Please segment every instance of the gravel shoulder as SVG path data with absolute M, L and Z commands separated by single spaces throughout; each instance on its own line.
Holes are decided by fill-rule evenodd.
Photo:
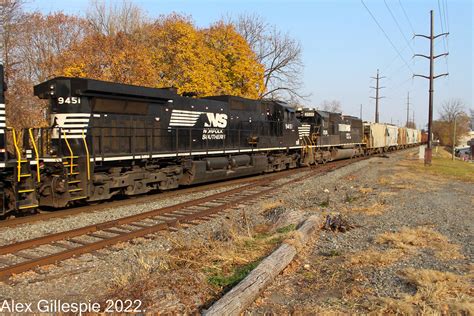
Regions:
M 248 310 L 250 314 L 270 312 L 278 314 L 297 311 L 312 313 L 316 305 L 323 311 L 362 311 L 381 310 L 387 305 L 373 303 L 368 307 L 360 303 L 369 291 L 373 297 L 386 297 L 395 300 L 405 293 L 416 294 L 416 287 L 403 279 L 396 272 L 407 267 L 435 269 L 465 275 L 472 258 L 472 234 L 473 214 L 465 206 L 472 202 L 473 187 L 425 177 L 423 185 L 409 175 L 409 167 L 402 165 L 408 161 L 410 152 L 391 153 L 388 158 L 373 158 L 355 163 L 322 176 L 318 176 L 281 188 L 257 201 L 240 205 L 209 221 L 174 232 L 162 232 L 64 261 L 56 265 L 47 266 L 12 277 L 7 283 L 0 283 L 0 300 L 14 299 L 21 302 L 36 302 L 41 299 L 61 300 L 65 302 L 99 302 L 103 306 L 107 299 L 140 299 L 147 312 L 160 313 L 195 313 L 210 305 L 291 234 L 297 224 L 311 214 L 327 214 L 340 213 L 354 227 L 345 233 L 322 230 L 320 236 Z M 390 236 L 383 242 L 376 241 L 378 236 L 388 232 L 396 233 L 403 227 L 416 228 L 421 226 L 433 230 L 446 238 L 435 236 L 440 248 L 404 249 L 397 262 L 382 267 L 362 264 L 355 270 L 347 270 L 347 261 L 354 266 L 363 251 L 388 251 L 392 249 Z M 197 196 L 193 195 L 179 200 L 163 201 L 97 213 L 99 218 L 89 219 L 91 214 L 26 225 L 16 232 L 12 230 L 0 232 L 3 243 L 49 233 L 181 202 Z M 361 293 L 354 299 L 345 296 L 349 286 Z M 438 258 L 439 252 L 444 256 L 460 255 L 458 259 L 444 261 Z M 452 253 L 444 243 L 460 246 Z
M 387 159 L 373 159 L 368 167 L 358 170 L 332 185 L 321 183 L 319 188 L 307 189 L 307 198 L 292 201 L 302 208 L 315 206 L 315 210 L 329 215 L 340 214 L 347 231 L 322 230 L 317 238 L 275 281 L 248 310 L 246 314 L 270 314 L 360 313 L 440 314 L 444 313 L 467 314 L 474 313 L 473 270 L 474 184 L 419 171 L 421 163 L 409 155 L 398 154 Z

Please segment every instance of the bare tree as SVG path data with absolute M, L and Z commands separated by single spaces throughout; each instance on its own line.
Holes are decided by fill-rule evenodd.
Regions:
M 55 74 L 55 69 L 61 66 L 58 63 L 58 57 L 72 46 L 82 40 L 85 34 L 86 22 L 79 17 L 67 15 L 61 12 L 46 15 L 37 12 L 25 14 L 21 24 L 21 31 L 19 35 L 19 46 L 17 52 L 18 57 L 22 60 L 22 64 L 19 68 L 24 78 L 29 80 L 34 84 L 38 83 L 47 79 Z
M 18 26 L 22 13 L 22 7 L 25 0 L 4 0 L 0 2 L 0 39 L 1 41 L 0 46 L 1 54 L 0 58 L 5 67 L 5 80 L 8 84 L 10 76 L 13 72 L 13 68 L 20 63 L 20 60 L 15 59 L 13 56 L 13 49 L 16 45 L 17 40 Z
M 251 48 L 255 53 L 259 62 L 264 65 L 265 69 L 264 76 L 264 91 L 260 97 L 263 98 L 279 98 L 289 101 L 293 101 L 308 97 L 301 92 L 303 86 L 302 79 L 303 74 L 302 51 L 300 43 L 288 34 L 280 31 L 275 27 L 265 22 L 260 16 L 256 15 L 243 14 L 238 16 L 236 20 L 231 21 L 241 35 L 247 41 Z
M 467 134 L 469 127 L 470 119 L 468 115 L 464 110 L 464 104 L 462 100 L 458 99 L 452 99 L 444 102 L 439 113 L 440 118 L 433 122 L 433 132 L 435 137 L 439 139 L 442 145 L 453 147 L 454 120 L 456 120 L 456 135 L 455 146 L 461 137 Z
M 463 100 L 457 99 L 452 99 L 447 101 L 446 101 L 442 104 L 442 108 L 439 112 L 440 118 L 440 120 L 445 121 L 451 122 L 454 121 L 454 118 L 463 113 L 465 113 Z
M 93 31 L 99 33 L 106 35 L 114 35 L 119 32 L 130 34 L 142 27 L 146 20 L 146 18 L 141 8 L 140 8 L 130 1 L 126 0 L 123 0 L 119 3 L 111 1 L 109 7 L 104 0 L 90 0 L 90 6 L 87 12 L 86 17 Z
M 319 108 L 324 111 L 340 113 L 342 112 L 341 102 L 337 100 L 333 100 L 329 101 L 330 100 L 324 100 L 321 104 Z

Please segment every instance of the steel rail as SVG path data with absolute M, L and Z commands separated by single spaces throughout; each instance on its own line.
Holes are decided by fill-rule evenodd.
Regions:
M 258 181 L 263 177 L 271 177 L 275 174 L 266 174 L 264 175 L 256 175 L 206 184 L 200 184 L 195 186 L 168 191 L 160 192 L 151 192 L 146 195 L 131 196 L 130 198 L 122 200 L 109 200 L 102 204 L 83 205 L 68 209 L 61 209 L 48 212 L 23 216 L 4 220 L 0 220 L 0 228 L 13 227 L 24 224 L 28 224 L 44 220 L 59 218 L 63 218 L 84 213 L 91 213 L 104 211 L 113 208 L 141 203 L 146 203 L 182 195 L 202 192 L 208 190 L 213 190 L 229 186 L 245 183 L 252 183 Z M 306 168 L 292 169 L 279 172 L 282 177 L 293 174 L 297 171 L 305 171 L 310 168 Z
M 305 175 L 276 184 L 272 185 L 272 183 L 282 178 L 280 174 L 265 178 L 247 185 L 193 200 L 166 207 L 105 222 L 19 242 L 0 247 L 0 255 L 11 254 L 27 260 L 0 268 L 0 279 L 4 280 L 12 275 L 24 272 L 43 265 L 53 264 L 66 259 L 103 248 L 121 242 L 144 236 L 184 224 L 194 224 L 193 221 L 200 220 L 208 220 L 210 216 L 216 215 L 223 211 L 243 203 L 248 203 L 259 197 L 268 194 L 285 185 L 305 180 L 316 175 L 320 175 L 360 160 L 368 159 L 365 157 L 348 160 L 343 160 L 321 166 L 311 170 Z M 44 245 L 50 245 L 57 248 L 66 249 L 55 253 L 48 253 L 42 256 L 20 254 L 19 251 L 26 250 L 31 250 L 39 252 L 45 252 L 37 248 Z M 100 240 L 88 242 L 72 239 L 76 237 L 84 237 L 88 236 Z M 140 222 L 144 220 L 152 220 L 157 222 L 148 225 Z M 71 246 L 59 243 L 63 241 L 80 245 L 78 246 Z M 203 210 L 185 210 L 191 207 L 206 208 Z M 104 232 L 115 236 L 107 236 L 96 234 Z

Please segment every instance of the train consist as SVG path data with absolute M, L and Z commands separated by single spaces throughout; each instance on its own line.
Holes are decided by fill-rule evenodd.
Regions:
M 34 94 L 41 99 L 49 100 L 51 125 L 47 128 L 32 128 L 21 131 L 6 127 L 3 92 L 0 101 L 0 189 L 1 199 L 0 214 L 31 211 L 41 206 L 60 208 L 79 202 L 90 202 L 106 200 L 116 195 L 137 195 L 156 190 L 161 191 L 189 185 L 281 170 L 398 149 L 416 145 L 422 141 L 419 131 L 382 124 L 365 123 L 355 117 L 311 109 L 293 108 L 282 102 L 271 100 L 253 100 L 230 96 L 215 96 L 203 98 L 193 98 L 178 95 L 173 89 L 156 89 L 87 79 L 58 77 L 35 86 Z

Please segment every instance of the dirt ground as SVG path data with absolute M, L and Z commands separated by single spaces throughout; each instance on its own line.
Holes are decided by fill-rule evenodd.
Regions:
M 323 229 L 314 241 L 261 295 L 245 313 L 271 315 L 328 313 L 451 314 L 474 315 L 474 267 L 473 263 L 474 191 L 474 169 L 472 165 L 465 164 L 465 174 L 461 177 L 429 171 L 413 156 L 407 155 L 401 159 L 390 158 L 378 161 L 367 169 L 361 169 L 345 177 L 336 185 L 317 195 L 308 194 L 306 204 L 313 202 L 321 212 L 340 213 L 348 230 L 344 232 Z
M 259 200 L 240 205 L 206 222 L 173 232 L 162 232 L 47 266 L 15 276 L 0 285 L 0 299 L 35 303 L 42 299 L 70 302 L 99 302 L 103 308 L 108 300 L 140 300 L 142 311 L 161 314 L 195 314 L 203 311 L 248 274 L 261 260 L 292 235 L 297 225 L 310 215 L 317 214 L 341 219 L 345 231 L 320 230 L 314 239 L 297 258 L 247 310 L 247 314 L 306 314 L 340 312 L 436 313 L 450 311 L 472 314 L 473 298 L 472 281 L 474 184 L 449 176 L 449 166 L 443 169 L 443 176 L 424 170 L 414 156 L 416 150 L 390 154 L 385 158 L 373 158 L 357 162 L 324 175 L 313 177 L 289 186 L 283 186 Z M 22 231 L 40 231 L 47 234 L 52 221 L 3 232 L 6 237 Z M 63 219 L 56 225 L 68 227 L 77 223 L 82 216 Z M 146 211 L 149 206 L 136 204 L 133 208 L 134 212 Z

